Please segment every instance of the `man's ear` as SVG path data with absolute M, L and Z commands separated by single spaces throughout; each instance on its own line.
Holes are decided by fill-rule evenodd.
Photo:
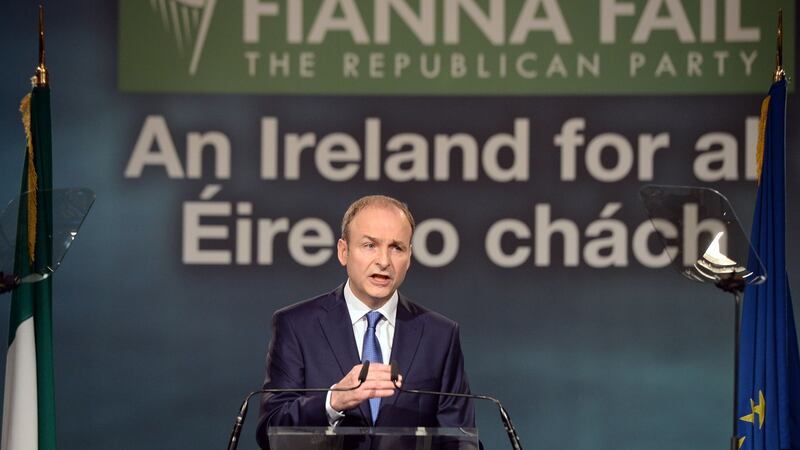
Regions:
M 340 238 L 337 243 L 337 256 L 339 261 L 342 266 L 347 266 L 348 249 L 347 242 Z

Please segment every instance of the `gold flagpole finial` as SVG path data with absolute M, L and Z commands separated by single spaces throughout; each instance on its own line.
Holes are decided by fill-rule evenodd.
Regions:
M 783 66 L 783 19 L 782 9 L 779 9 L 778 13 L 777 34 L 776 68 L 773 79 L 774 83 L 775 82 L 785 79 L 785 72 Z
M 39 52 L 38 65 L 36 69 L 35 84 L 38 87 L 47 87 L 49 84 L 49 78 L 47 69 L 45 65 L 45 45 L 44 22 L 44 12 L 43 5 L 39 5 L 39 13 L 38 17 L 39 21 L 38 33 L 39 37 Z

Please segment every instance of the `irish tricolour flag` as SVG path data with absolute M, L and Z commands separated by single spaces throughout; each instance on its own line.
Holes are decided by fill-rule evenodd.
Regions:
M 56 448 L 52 334 L 52 277 L 40 282 L 20 285 L 12 295 L 9 332 L 9 341 L 6 363 L 1 450 L 51 450 Z M 48 86 L 39 84 L 23 99 L 21 107 L 27 140 L 27 147 L 22 177 L 21 198 L 18 217 L 14 269 L 16 275 L 22 277 L 32 273 L 46 273 L 45 267 L 51 266 L 52 248 L 51 147 L 50 90 Z

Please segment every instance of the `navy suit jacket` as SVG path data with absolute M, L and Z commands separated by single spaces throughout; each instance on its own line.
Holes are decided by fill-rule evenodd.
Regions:
M 331 292 L 281 309 L 273 315 L 272 337 L 267 358 L 267 367 L 264 388 L 327 388 L 340 381 L 360 361 L 350 318 L 343 294 L 343 285 Z M 399 295 L 391 359 L 398 364 L 404 388 L 463 393 L 469 393 L 468 379 L 464 371 L 458 324 L 445 317 L 420 306 Z M 338 426 L 442 427 L 474 427 L 474 408 L 469 399 L 397 392 L 393 396 L 382 399 L 377 421 L 373 425 L 367 401 L 347 412 Z M 256 440 L 263 449 L 268 449 L 267 427 L 272 426 L 328 426 L 324 393 L 315 394 L 284 393 L 263 395 Z

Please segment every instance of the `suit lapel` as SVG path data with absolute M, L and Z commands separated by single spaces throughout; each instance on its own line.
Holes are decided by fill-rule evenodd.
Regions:
M 319 317 L 319 323 L 339 366 L 341 373 L 340 378 L 345 376 L 353 367 L 361 362 L 358 356 L 358 350 L 354 338 L 352 323 L 350 317 L 343 294 L 343 286 L 339 286 L 322 305 L 326 312 Z M 363 402 L 359 407 L 362 415 L 367 421 L 371 421 L 367 402 Z
M 390 361 L 395 362 L 398 366 L 400 375 L 410 373 L 410 369 L 418 348 L 423 331 L 424 326 L 422 321 L 417 319 L 417 312 L 412 305 L 402 294 L 399 299 L 396 320 L 391 357 Z M 382 400 L 381 405 L 393 405 L 397 400 L 398 396 L 397 394 Z

